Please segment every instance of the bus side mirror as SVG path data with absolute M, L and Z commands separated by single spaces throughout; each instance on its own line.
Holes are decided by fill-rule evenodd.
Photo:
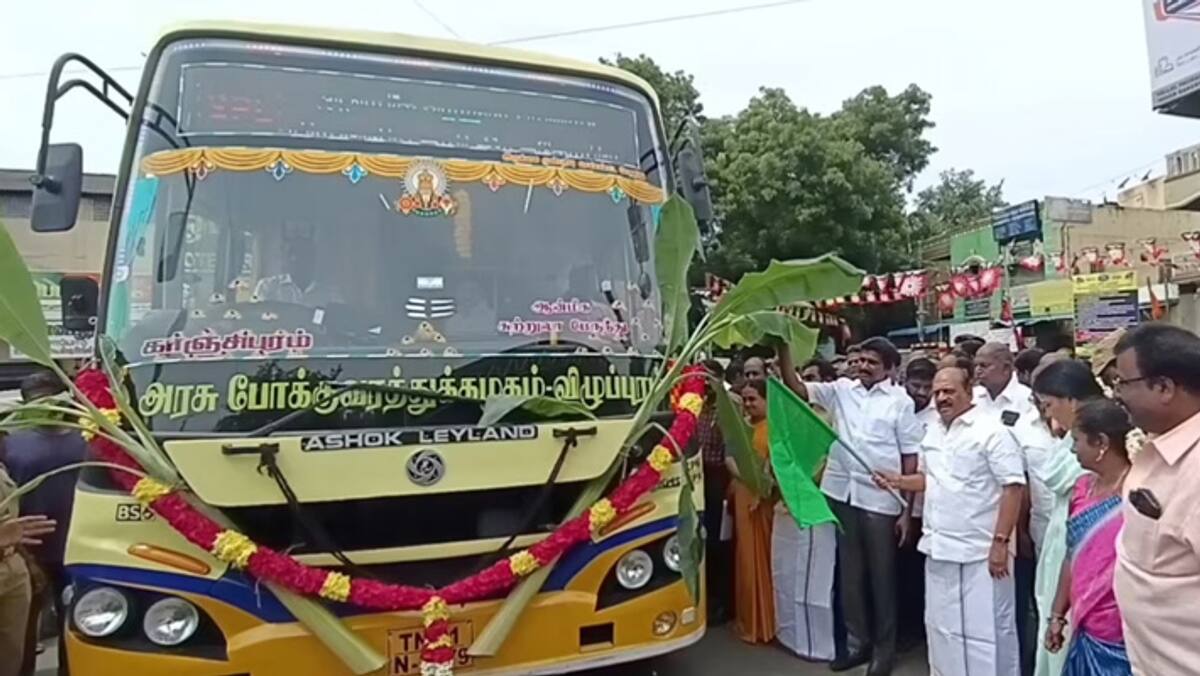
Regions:
M 676 159 L 681 193 L 692 207 L 698 223 L 702 231 L 706 231 L 714 216 L 708 181 L 700 154 L 689 144 L 679 151 Z
M 64 144 L 53 144 L 46 147 L 45 172 L 30 177 L 30 181 L 34 187 L 31 221 L 34 232 L 64 232 L 73 228 L 77 219 L 82 187 L 82 148 L 77 143 Z
M 62 321 L 63 328 L 70 331 L 89 332 L 94 331 L 97 323 L 99 290 L 97 282 L 93 278 L 85 276 L 63 276 L 60 281 L 60 290 Z

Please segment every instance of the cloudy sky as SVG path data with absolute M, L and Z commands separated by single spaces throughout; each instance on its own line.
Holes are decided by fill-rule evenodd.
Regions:
M 708 115 L 737 112 L 760 86 L 783 87 L 798 104 L 826 113 L 864 87 L 880 83 L 894 91 L 914 82 L 933 94 L 934 143 L 939 147 L 923 183 L 948 167 L 972 168 L 991 181 L 1005 180 L 1005 196 L 1013 202 L 1049 194 L 1115 198 L 1115 183 L 1159 167 L 1166 152 L 1200 141 L 1200 120 L 1175 119 L 1151 112 L 1142 0 L 799 0 L 791 4 L 719 16 L 521 42 L 523 48 L 589 60 L 618 52 L 649 54 L 668 68 L 693 72 Z M 500 3 L 477 0 L 220 0 L 163 2 L 107 0 L 99 12 L 94 1 L 8 2 L 0 35 L 0 167 L 23 168 L 33 165 L 47 68 L 60 53 L 73 50 L 88 55 L 132 88 L 141 62 L 163 24 L 190 19 L 233 19 L 372 29 L 464 39 L 484 43 L 759 4 L 767 0 L 611 0 L 589 3 L 572 0 L 510 0 Z M 62 103 L 54 139 L 82 142 L 87 171 L 115 172 L 122 138 L 120 120 L 81 92 Z

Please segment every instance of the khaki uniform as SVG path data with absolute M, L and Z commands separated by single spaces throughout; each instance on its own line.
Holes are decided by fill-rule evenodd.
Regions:
M 26 631 L 32 594 L 29 571 L 24 560 L 13 548 L 0 549 L 0 676 L 17 676 L 22 665 Z M 15 491 L 15 485 L 0 464 L 0 502 Z M 0 520 L 17 517 L 17 507 L 15 503 L 0 511 Z

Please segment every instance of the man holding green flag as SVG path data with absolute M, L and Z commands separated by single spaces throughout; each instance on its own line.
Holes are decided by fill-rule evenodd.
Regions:
M 924 430 L 916 418 L 913 402 L 905 392 L 890 381 L 900 363 L 900 353 L 890 341 L 877 337 L 862 342 L 856 380 L 840 379 L 831 383 L 801 382 L 787 349 L 779 349 L 782 376 L 788 387 L 800 397 L 823 407 L 835 417 L 838 443 L 829 445 L 829 458 L 820 486 L 841 526 L 837 534 L 841 603 L 849 634 L 861 645 L 830 663 L 833 671 L 845 671 L 869 662 L 867 676 L 890 676 L 895 662 L 897 618 L 896 551 L 910 536 L 908 505 L 896 491 L 878 488 L 871 476 L 876 472 L 914 472 Z M 820 434 L 819 429 L 808 428 L 809 433 Z
M 837 436 L 808 405 L 777 379 L 768 381 L 768 423 L 772 465 L 783 500 L 777 503 L 772 533 L 772 572 L 777 623 L 777 640 L 797 655 L 809 660 L 830 661 L 836 656 L 834 607 L 834 583 L 836 552 L 836 520 L 817 484 L 829 450 Z

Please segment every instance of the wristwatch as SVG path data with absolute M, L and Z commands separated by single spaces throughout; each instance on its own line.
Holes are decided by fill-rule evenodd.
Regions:
M 994 535 L 992 539 L 994 543 L 1002 544 L 1007 545 L 1010 541 L 1010 536 Z

